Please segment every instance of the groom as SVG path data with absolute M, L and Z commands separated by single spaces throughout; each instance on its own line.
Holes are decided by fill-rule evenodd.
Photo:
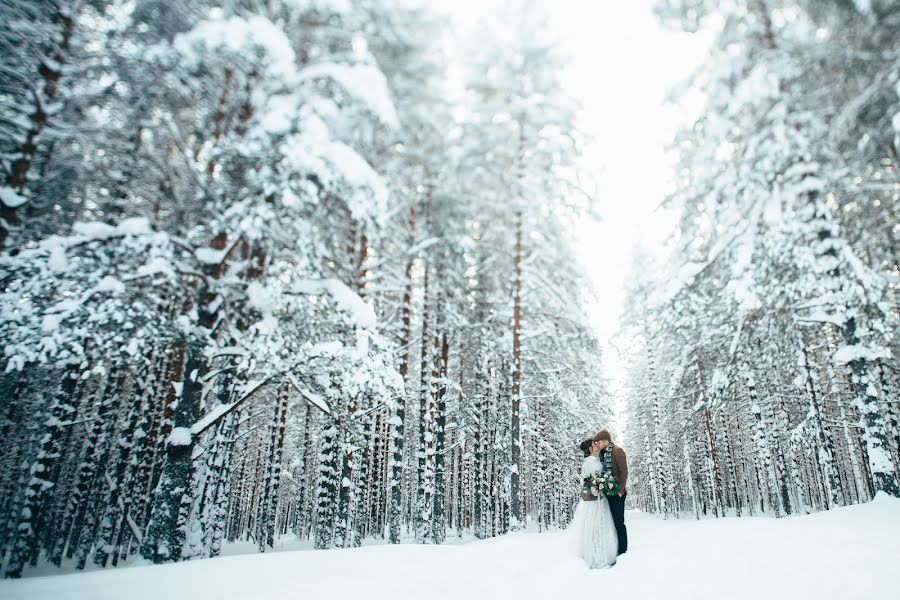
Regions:
M 601 450 L 599 457 L 605 467 L 605 471 L 612 473 L 619 483 L 620 491 L 618 495 L 608 497 L 609 504 L 618 537 L 618 555 L 627 552 L 627 531 L 624 521 L 624 509 L 628 471 L 626 455 L 623 449 L 612 442 L 608 429 L 601 429 L 592 439 L 601 445 Z

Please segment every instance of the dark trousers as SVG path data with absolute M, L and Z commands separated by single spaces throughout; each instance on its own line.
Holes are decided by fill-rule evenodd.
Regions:
M 627 550 L 627 530 L 624 521 L 625 498 L 627 494 L 620 497 L 617 495 L 608 497 L 610 509 L 618 536 L 618 554 L 624 554 Z

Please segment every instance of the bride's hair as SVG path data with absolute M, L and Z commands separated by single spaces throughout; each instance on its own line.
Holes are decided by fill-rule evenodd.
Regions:
M 580 443 L 579 447 L 583 452 L 585 457 L 589 456 L 591 447 L 593 443 L 593 438 L 588 438 Z

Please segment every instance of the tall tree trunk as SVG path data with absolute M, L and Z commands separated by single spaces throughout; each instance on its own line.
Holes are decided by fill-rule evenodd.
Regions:
M 390 468 L 391 472 L 389 510 L 390 543 L 395 544 L 400 542 L 403 489 L 403 473 L 406 408 L 407 397 L 405 393 L 409 386 L 410 345 L 412 341 L 411 313 L 412 293 L 412 274 L 414 257 L 411 253 L 405 267 L 405 284 L 401 310 L 402 328 L 402 335 L 400 347 L 401 355 L 399 371 L 404 381 L 404 394 L 398 399 L 394 417 L 391 419 L 392 437 L 392 454 Z M 409 236 L 408 247 L 412 250 L 416 239 L 416 208 L 411 206 L 409 218 Z
M 511 520 L 510 527 L 514 530 L 523 529 L 525 524 L 521 506 L 520 495 L 521 442 L 520 423 L 521 379 L 521 350 L 520 346 L 522 309 L 522 257 L 523 253 L 522 232 L 523 224 L 521 211 L 516 214 L 515 232 L 514 273 L 513 287 L 512 372 L 511 397 L 512 401 L 511 422 L 510 492 L 510 506 Z
M 429 363 L 430 345 L 428 341 L 431 328 L 429 305 L 431 300 L 429 294 L 429 266 L 426 262 L 423 286 L 423 312 L 421 330 L 421 348 L 419 398 L 419 428 L 417 462 L 416 528 L 416 540 L 425 544 L 430 541 L 431 533 L 430 478 L 431 457 L 428 451 L 433 451 L 432 444 L 433 429 L 431 403 L 433 390 Z
M 756 422 L 754 428 L 754 438 L 757 477 L 760 499 L 759 507 L 761 512 L 765 512 L 769 506 L 776 516 L 781 516 L 778 504 L 775 488 L 777 478 L 774 469 L 771 450 L 766 438 L 769 425 L 765 422 L 756 385 L 755 379 L 749 365 L 743 364 L 745 384 L 748 391 L 750 403 L 750 410 Z
M 333 422 L 326 422 L 319 463 L 319 471 L 317 479 L 316 504 L 316 520 L 314 534 L 315 549 L 324 549 L 332 546 L 334 539 L 335 504 L 337 498 L 339 482 L 339 447 L 337 441 L 337 428 Z
M 440 352 L 438 362 L 438 375 L 442 381 L 436 392 L 436 414 L 434 452 L 434 469 L 435 475 L 433 509 L 433 532 L 432 536 L 435 543 L 442 543 L 445 537 L 444 504 L 445 491 L 444 486 L 446 410 L 446 400 L 449 352 L 449 346 L 447 334 L 445 331 L 440 338 Z
M 191 457 L 195 441 L 190 429 L 197 417 L 202 387 L 199 375 L 202 364 L 196 350 L 188 346 L 188 341 L 183 341 L 184 348 L 179 350 L 185 357 L 180 398 L 176 401 L 172 430 L 166 442 L 165 459 L 158 486 L 154 492 L 150 518 L 141 548 L 141 556 L 155 563 L 179 561 L 185 541 L 187 524 L 186 519 L 191 503 L 191 489 L 193 474 Z
M 356 465 L 359 455 L 357 433 L 355 429 L 354 416 L 358 409 L 358 403 L 355 398 L 350 401 L 347 411 L 350 417 L 343 433 L 343 443 L 340 449 L 341 461 L 341 473 L 340 486 L 338 491 L 335 533 L 336 545 L 341 548 L 349 547 L 354 544 L 352 538 L 353 532 L 354 507 L 356 496 L 356 487 L 353 482 L 357 478 Z
M 832 443 L 830 437 L 826 435 L 824 428 L 822 410 L 814 381 L 814 376 L 805 343 L 801 337 L 798 341 L 800 347 L 802 367 L 806 393 L 809 403 L 809 409 L 815 429 L 817 448 L 817 463 L 819 467 L 827 476 L 827 482 L 828 490 L 826 496 L 827 503 L 825 508 L 832 508 L 838 504 L 838 494 L 840 487 L 838 476 L 834 462 Z
M 280 488 L 281 474 L 283 467 L 284 437 L 286 428 L 287 414 L 291 388 L 289 383 L 283 383 L 279 389 L 276 397 L 275 412 L 272 422 L 272 438 L 267 468 L 266 483 L 262 516 L 258 540 L 259 552 L 265 552 L 266 547 L 274 548 L 275 542 L 275 531 L 276 513 Z

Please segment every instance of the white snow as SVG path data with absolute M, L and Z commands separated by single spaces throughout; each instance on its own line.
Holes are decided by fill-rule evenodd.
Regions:
M 167 440 L 167 444 L 170 446 L 186 446 L 190 445 L 192 436 L 190 428 L 182 427 L 173 428 Z
M 234 407 L 234 403 L 230 404 L 221 404 L 215 407 L 203 417 L 192 425 L 189 431 L 194 434 L 198 434 L 210 426 L 214 422 L 219 419 L 222 415 Z
M 327 127 L 318 117 L 308 116 L 302 122 L 303 134 L 289 136 L 281 146 L 281 152 L 287 165 L 295 171 L 314 173 L 326 184 L 343 185 L 349 187 L 347 201 L 352 214 L 356 219 L 377 222 L 384 218 L 389 197 L 388 189 L 381 177 L 361 155 L 352 148 L 341 142 L 330 140 Z
M 881 358 L 891 358 L 891 353 L 889 349 L 882 347 L 869 347 L 859 344 L 855 345 L 847 345 L 843 346 L 836 351 L 833 356 L 834 363 L 838 365 L 844 365 L 858 359 L 875 360 Z
M 317 356 L 339 355 L 343 350 L 343 344 L 339 341 L 329 341 L 312 344 L 308 347 L 304 346 L 304 349 L 308 356 L 312 357 Z
M 362 203 L 372 203 L 383 204 L 387 198 L 387 190 L 382 179 L 361 155 L 350 147 L 342 143 L 334 142 L 320 149 L 319 155 L 335 167 L 351 186 L 368 188 L 374 194 L 374 198 L 366 200 Z
M 278 319 L 274 316 L 273 312 L 278 303 L 276 290 L 271 286 L 262 284 L 254 281 L 247 286 L 248 305 L 259 311 L 261 315 L 261 319 L 254 323 L 253 327 L 258 334 L 262 336 L 267 336 L 275 333 L 278 329 Z
M 894 471 L 893 461 L 883 445 L 874 443 L 870 440 L 865 440 L 870 470 L 874 473 L 893 475 Z
M 297 283 L 293 286 L 294 293 L 305 294 L 314 294 L 329 293 L 340 308 L 349 313 L 355 324 L 363 328 L 374 329 L 377 325 L 377 320 L 374 310 L 371 305 L 367 303 L 357 294 L 341 282 L 335 279 L 324 279 L 322 280 L 304 280 Z
M 779 97 L 781 79 L 777 73 L 772 72 L 765 63 L 761 63 L 752 70 L 738 85 L 730 101 L 730 110 L 739 111 L 748 106 L 758 105 Z
M 308 12 L 318 12 L 342 15 L 350 12 L 353 6 L 346 0 L 283 0 L 285 4 L 291 6 L 294 10 Z
M 116 232 L 115 227 L 105 223 L 99 222 L 76 222 L 73 226 L 73 234 L 85 237 L 91 239 L 103 239 L 114 236 Z
M 160 566 L 145 566 L 7 581 L 0 585 L 0 599 L 51 598 L 58 600 L 138 600 L 215 598 L 219 600 L 314 598 L 364 598 L 368 600 L 514 599 L 531 600 L 590 598 L 594 597 L 681 600 L 759 600 L 763 598 L 797 600 L 891 598 L 896 595 L 896 568 L 900 561 L 900 499 L 879 496 L 873 503 L 799 517 L 665 520 L 629 510 L 626 515 L 630 541 L 629 550 L 611 569 L 590 571 L 573 552 L 570 536 L 563 533 L 519 533 L 485 541 L 458 543 L 452 536 L 444 546 L 410 544 L 369 546 L 344 550 L 302 550 L 311 544 L 288 539 L 278 542 L 280 552 L 234 556 Z M 226 545 L 223 553 L 252 552 L 253 544 Z
M 116 225 L 116 231 L 121 235 L 130 235 L 135 236 L 144 235 L 148 235 L 152 233 L 152 229 L 147 218 L 140 217 L 131 218 L 125 219 Z
M 300 384 L 292 374 L 288 373 L 287 377 L 295 389 L 311 403 L 329 415 L 331 412 L 330 408 L 325 400 L 318 394 L 312 392 Z
M 288 133 L 291 129 L 293 121 L 296 119 L 298 108 L 302 103 L 300 97 L 295 94 L 280 94 L 271 96 L 266 99 L 266 108 L 260 116 L 260 125 L 267 133 L 274 134 L 283 134 Z
M 162 274 L 171 277 L 175 276 L 174 270 L 170 262 L 160 257 L 156 257 L 148 261 L 145 265 L 141 265 L 137 270 L 137 275 L 140 277 L 150 276 L 158 274 Z
M 73 226 L 73 234 L 90 240 L 101 240 L 119 236 L 131 236 L 146 235 L 152 232 L 149 222 L 146 218 L 130 218 L 122 221 L 115 226 L 100 222 L 76 222 Z
M 344 88 L 347 93 L 353 96 L 359 101 L 363 103 L 389 127 L 396 129 L 400 125 L 397 115 L 384 74 L 376 66 L 363 63 L 351 65 L 332 63 L 321 63 L 305 67 L 300 74 L 300 79 L 313 79 L 330 78 Z
M 115 294 L 119 294 L 124 293 L 125 287 L 123 283 L 114 277 L 110 276 L 105 276 L 98 282 L 93 291 L 98 292 L 109 292 Z M 90 291 L 88 295 L 93 295 Z
M 270 314 L 274 308 L 275 304 L 275 291 L 269 287 L 253 280 L 247 287 L 246 291 L 249 305 L 264 315 Z
M 50 252 L 47 260 L 48 266 L 54 273 L 60 273 L 66 270 L 68 266 L 68 261 L 64 246 L 60 244 L 55 244 L 50 247 Z
M 707 266 L 706 263 L 696 262 L 689 262 L 679 267 L 677 273 L 652 297 L 651 306 L 660 306 L 671 300 L 675 296 L 685 287 L 691 284 L 695 276 L 703 270 Z
M 27 202 L 27 197 L 19 194 L 11 188 L 4 186 L 0 186 L 0 201 L 4 205 L 10 208 L 17 208 Z
M 331 279 L 324 282 L 325 287 L 334 299 L 338 306 L 349 313 L 357 325 L 364 328 L 374 329 L 377 325 L 377 320 L 374 310 L 371 305 L 367 303 L 358 295 L 341 282 L 337 280 Z
M 858 11 L 863 14 L 870 14 L 872 11 L 871 0 L 853 0 L 853 3 Z
M 846 316 L 839 314 L 831 314 L 821 310 L 817 310 L 809 314 L 808 316 L 799 318 L 800 321 L 807 322 L 829 323 L 838 327 L 843 327 L 846 323 Z
M 265 62 L 264 67 L 271 77 L 289 79 L 295 75 L 295 55 L 283 29 L 261 16 L 252 16 L 246 20 L 235 16 L 229 19 L 214 18 L 201 22 L 190 31 L 177 35 L 173 43 L 173 48 L 181 55 L 183 63 L 190 68 L 196 68 L 212 55 L 219 56 L 229 52 L 245 58 L 262 55 Z
M 228 250 L 226 249 L 218 250 L 207 247 L 202 247 L 195 250 L 195 256 L 201 263 L 209 265 L 217 265 L 221 263 L 225 256 Z
M 61 320 L 60 315 L 48 314 L 43 317 L 41 324 L 42 331 L 50 333 L 58 330 Z

